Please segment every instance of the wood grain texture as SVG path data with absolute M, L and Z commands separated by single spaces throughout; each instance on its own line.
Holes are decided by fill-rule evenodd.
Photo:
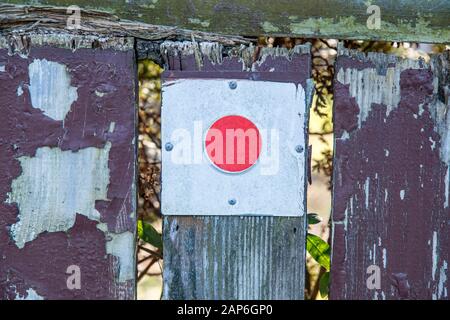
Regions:
M 305 262 L 305 218 L 265 217 L 172 217 L 164 217 L 164 299 L 304 299 Z
M 253 36 L 264 35 L 350 39 L 385 40 L 389 41 L 448 42 L 450 38 L 449 22 L 450 4 L 447 0 L 414 1 L 410 0 L 381 0 L 371 3 L 379 6 L 381 22 L 380 28 L 368 29 L 367 22 L 373 11 L 367 12 L 369 2 L 358 0 L 315 0 L 269 1 L 237 0 L 230 1 L 214 0 L 194 0 L 190 1 L 172 0 L 111 1 L 107 0 L 92 1 L 80 0 L 8 0 L 3 2 L 27 5 L 31 7 L 18 23 L 26 22 L 29 26 L 38 20 L 41 25 L 58 25 L 58 20 L 53 20 L 55 11 L 51 6 L 59 6 L 64 14 L 66 7 L 73 5 L 86 9 L 82 14 L 83 29 L 102 30 L 105 26 L 122 25 L 122 32 L 131 32 L 144 38 L 149 37 L 162 39 L 177 36 L 191 36 L 188 30 L 236 35 Z M 41 19 L 36 19 L 39 5 L 53 11 L 52 15 L 41 13 Z M 14 17 L 6 11 L 5 22 L 13 26 Z M 105 12 L 109 13 L 108 24 L 105 24 Z M 207 34 L 200 35 L 206 40 Z M 60 21 L 65 26 L 65 21 Z M 113 30 L 119 31 L 120 27 Z
M 406 60 L 378 53 L 363 54 L 340 48 L 336 67 L 334 116 L 335 146 L 333 192 L 333 242 L 331 276 L 331 299 L 448 299 L 449 224 L 450 210 L 449 204 L 450 160 L 449 52 L 434 56 L 430 62 Z M 373 277 L 379 275 L 379 286 Z
M 304 215 L 300 217 L 214 216 L 164 216 L 164 291 L 163 295 L 165 299 L 303 299 L 305 275 L 306 196 L 300 212 Z M 291 82 L 303 87 L 307 93 L 306 106 L 310 105 L 312 88 L 310 80 L 311 68 L 310 45 L 298 46 L 291 50 L 283 48 L 268 48 L 242 47 L 224 49 L 219 43 L 165 42 L 160 48 L 165 64 L 163 80 L 190 79 L 247 79 L 255 81 L 272 81 Z M 304 128 L 298 128 L 304 135 L 307 146 L 307 130 L 309 117 L 306 113 Z M 293 189 L 306 192 L 307 178 L 302 186 L 291 185 Z M 305 163 L 308 158 L 308 148 L 304 147 Z M 307 177 L 307 166 L 303 166 Z

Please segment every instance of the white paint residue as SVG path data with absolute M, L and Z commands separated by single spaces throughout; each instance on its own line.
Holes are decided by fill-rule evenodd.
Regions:
M 348 68 L 344 71 L 343 67 L 338 71 L 337 80 L 344 85 L 349 85 L 349 92 L 352 97 L 355 98 L 360 109 L 358 123 L 360 129 L 362 124 L 366 120 L 372 108 L 372 103 L 387 105 L 386 117 L 397 107 L 401 97 L 400 92 L 400 73 L 406 69 L 419 69 L 419 61 L 407 60 L 399 60 L 396 64 L 395 68 L 391 67 L 387 68 L 386 75 L 380 75 L 375 68 L 366 68 L 362 70 Z
M 450 192 L 449 187 L 450 189 L 450 164 L 447 169 L 447 172 L 445 178 L 445 197 L 444 208 L 448 208 L 449 206 L 449 202 Z
M 387 262 L 387 252 L 386 248 L 384 248 L 382 249 L 383 259 L 383 266 L 386 270 Z
M 429 136 L 429 140 L 431 143 L 431 149 L 434 150 L 436 146 L 436 141 L 435 141 L 430 137 Z
M 344 130 L 340 138 L 342 140 L 347 140 L 351 137 L 350 136 L 348 132 Z
M 404 200 L 405 194 L 405 190 L 400 190 L 400 196 L 401 200 Z
M 364 188 L 365 186 L 365 206 L 367 210 L 369 207 L 369 197 L 370 183 L 370 179 L 371 178 L 367 177 L 365 183 Z
M 105 94 L 106 93 L 96 90 L 95 89 L 95 94 L 99 97 L 103 97 Z
M 348 226 L 349 216 L 346 211 L 344 222 L 344 227 L 346 232 L 348 230 Z M 353 197 L 351 197 L 350 200 L 350 215 L 352 216 L 354 215 L 353 208 Z M 347 242 L 347 237 L 346 240 Z
M 23 248 L 26 242 L 34 240 L 39 234 L 46 231 L 50 232 L 65 231 L 71 228 L 75 224 L 76 213 L 84 215 L 90 219 L 98 221 L 101 215 L 95 208 L 95 201 L 100 200 L 107 200 L 107 192 L 110 176 L 108 165 L 108 161 L 111 144 L 108 142 L 103 149 L 91 147 L 79 150 L 78 152 L 62 151 L 58 148 L 45 147 L 37 149 L 35 157 L 24 156 L 19 159 L 23 173 L 12 182 L 12 192 L 8 193 L 7 203 L 17 203 L 19 210 L 19 219 L 11 228 L 11 235 L 18 247 Z
M 109 130 L 108 131 L 109 133 L 113 133 L 114 132 L 116 123 L 115 122 L 111 122 L 109 126 Z
M 388 149 L 384 149 L 385 153 L 385 156 L 388 157 L 389 155 L 389 150 Z
M 436 277 L 437 265 L 438 260 L 437 247 L 437 232 L 435 231 L 433 232 L 432 247 L 432 277 L 433 281 L 434 281 Z
M 387 202 L 388 196 L 388 191 L 385 187 L 384 198 L 385 204 Z
M 6 70 L 5 69 L 5 65 L 1 65 L 0 63 L 0 72 L 5 72 Z
M 63 120 L 69 111 L 72 103 L 78 99 L 77 88 L 71 86 L 70 76 L 65 65 L 56 62 L 48 61 L 45 59 L 35 59 L 29 66 L 29 72 L 30 84 L 29 89 L 31 98 L 32 106 L 42 110 L 44 114 L 56 120 Z
M 376 245 L 374 242 L 373 247 L 373 262 L 375 265 L 376 259 Z
M 129 280 L 133 280 L 135 272 L 135 266 L 134 261 L 132 258 L 132 252 L 134 252 L 134 234 L 128 231 L 119 234 L 109 233 L 107 234 L 111 240 L 106 243 L 106 249 L 108 254 L 111 254 L 119 258 L 120 267 L 119 274 L 119 282 L 123 282 Z
M 446 298 L 448 293 L 447 294 L 447 289 L 445 285 L 444 285 L 447 280 L 447 270 L 448 268 L 447 261 L 444 260 L 443 264 L 440 269 L 439 279 L 438 286 L 437 298 L 439 299 Z
M 15 300 L 44 300 L 44 298 L 37 293 L 34 289 L 30 288 L 28 289 L 27 290 L 27 295 L 25 296 L 20 296 L 17 292 L 16 295 Z
M 23 90 L 21 85 L 19 85 L 17 89 L 17 96 L 21 96 L 23 94 Z
M 445 198 L 444 207 L 449 208 L 450 176 L 450 107 L 448 103 L 446 104 L 438 99 L 437 98 L 429 108 L 430 111 L 435 124 L 435 131 L 439 134 L 440 138 L 440 157 L 441 161 L 447 165 L 447 171 L 444 183 L 445 183 Z M 435 78 L 435 85 L 434 92 L 436 93 L 438 90 L 438 82 Z
M 105 233 L 106 238 L 108 239 L 106 243 L 106 249 L 107 253 L 112 255 L 118 258 L 119 270 L 118 281 L 121 282 L 134 279 L 134 269 L 135 263 L 133 254 L 135 245 L 134 240 L 134 236 L 131 232 L 127 231 L 119 234 L 109 232 L 108 228 L 106 223 L 99 223 L 97 226 L 98 229 Z

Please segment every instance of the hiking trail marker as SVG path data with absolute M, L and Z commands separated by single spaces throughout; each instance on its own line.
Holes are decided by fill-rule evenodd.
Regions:
M 304 191 L 306 166 L 305 148 L 305 92 L 302 86 L 290 83 L 241 79 L 179 79 L 172 81 L 165 81 L 163 89 L 162 122 L 163 155 L 162 182 L 162 212 L 166 215 L 262 215 L 299 216 L 304 213 Z

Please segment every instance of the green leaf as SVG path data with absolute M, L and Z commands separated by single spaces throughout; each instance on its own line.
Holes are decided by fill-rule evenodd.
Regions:
M 319 281 L 319 291 L 322 298 L 324 298 L 328 296 L 329 292 L 329 283 L 330 273 L 329 271 L 323 274 L 322 275 Z
M 321 218 L 317 215 L 319 214 L 314 213 L 310 213 L 307 215 L 308 219 L 308 224 L 311 225 L 316 224 L 320 222 L 321 222 Z
M 330 247 L 327 242 L 326 242 L 319 237 L 315 235 L 308 233 L 307 236 L 307 250 L 312 257 L 323 267 L 328 271 L 330 270 L 330 251 L 331 253 Z
M 162 250 L 163 246 L 162 237 L 154 228 L 152 225 L 141 220 L 138 220 L 137 228 L 138 230 L 138 234 L 139 238 L 157 248 L 161 250 Z

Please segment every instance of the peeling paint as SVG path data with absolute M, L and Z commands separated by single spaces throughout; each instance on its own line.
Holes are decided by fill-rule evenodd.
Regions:
M 17 96 L 21 96 L 23 94 L 23 90 L 21 84 L 19 87 L 18 85 L 17 92 Z
M 432 279 L 435 280 L 436 278 L 437 267 L 439 256 L 438 258 L 437 247 L 438 247 L 437 232 L 435 231 L 433 232 L 432 247 Z
M 0 62 L 6 61 L 6 74 L 0 73 L 0 109 L 6 120 L 0 127 L 0 173 L 0 251 L 0 299 L 15 299 L 17 294 L 21 297 L 27 297 L 27 289 L 31 288 L 46 299 L 133 299 L 135 295 L 134 273 L 130 273 L 130 263 L 134 264 L 134 249 L 128 250 L 128 262 L 119 249 L 135 239 L 126 233 L 135 234 L 135 154 L 134 144 L 136 108 L 134 40 L 112 39 L 105 42 L 97 37 L 83 36 L 63 36 L 58 33 L 35 37 L 28 34 L 24 36 L 0 37 Z M 65 94 L 67 99 L 71 91 L 78 94 L 65 117 L 60 105 L 58 120 L 42 111 L 50 105 L 34 105 L 30 85 L 53 100 Z M 66 285 L 68 265 L 78 265 L 82 273 L 82 285 L 80 290 L 69 290 Z M 66 84 L 44 77 L 43 68 L 56 71 Z M 34 81 L 30 74 L 32 67 L 41 69 L 42 81 L 36 76 Z M 127 52 L 113 46 L 127 42 Z M 105 232 L 97 228 L 98 224 L 105 224 Z M 38 46 L 39 41 L 52 44 L 49 46 Z M 54 92 L 64 87 L 65 93 Z
M 407 69 L 421 69 L 420 61 L 416 60 L 402 60 L 393 67 L 387 67 L 386 70 L 378 70 L 375 68 L 365 68 L 361 70 L 350 68 L 340 68 L 337 74 L 337 81 L 345 85 L 349 85 L 349 91 L 351 96 L 356 99 L 359 108 L 358 129 L 365 122 L 371 110 L 373 104 L 381 104 L 386 105 L 386 116 L 389 116 L 390 112 L 397 107 L 401 99 L 400 90 L 400 74 Z M 389 61 L 374 61 L 380 65 L 387 65 Z
M 447 172 L 445 178 L 445 190 L 446 196 L 444 204 L 444 207 L 447 208 L 449 207 L 449 202 L 450 192 L 449 187 L 450 189 L 450 164 L 447 169 Z
M 378 53 L 364 53 L 348 50 L 340 46 L 336 66 L 334 106 L 335 149 L 333 187 L 333 222 L 335 229 L 333 242 L 331 299 L 374 299 L 373 291 L 367 290 L 364 266 L 373 264 L 374 260 L 382 267 L 381 288 L 388 299 L 443 299 L 449 282 L 440 274 L 448 275 L 443 263 L 448 260 L 449 209 L 447 204 L 448 174 L 447 154 L 449 125 L 447 121 L 448 109 L 448 54 L 440 54 L 430 59 L 431 63 L 420 61 L 407 61 L 403 59 Z M 380 252 L 373 246 L 373 242 L 379 243 L 382 238 Z M 341 228 L 341 222 L 348 220 L 347 228 Z M 349 134 L 348 139 L 341 139 L 345 132 Z
M 135 271 L 135 260 L 130 258 L 130 253 L 134 252 L 134 234 L 128 231 L 121 234 L 108 233 L 108 236 L 112 239 L 106 242 L 106 247 L 107 253 L 111 254 L 119 258 L 120 267 L 119 270 L 119 282 L 123 282 L 134 279 Z
M 26 296 L 22 296 L 18 293 L 16 293 L 15 301 L 16 300 L 44 300 L 44 298 L 39 295 L 33 288 L 30 288 L 26 290 L 27 294 Z
M 86 34 L 82 35 L 76 35 L 65 30 L 59 30 L 55 33 L 55 29 L 50 33 L 41 30 L 29 31 L 24 34 L 23 32 L 13 33 L 5 37 L 0 37 L 0 49 L 3 48 L 8 49 L 8 54 L 11 55 L 17 54 L 23 58 L 27 58 L 30 53 L 30 48 L 35 47 L 50 46 L 67 49 L 74 51 L 81 49 L 91 49 L 95 48 L 102 49 L 112 49 L 120 51 L 134 50 L 134 38 L 130 37 L 112 37 L 108 35 L 101 37 L 94 35 L 90 35 Z M 63 26 L 66 27 L 66 21 Z M 64 16 L 66 13 L 64 9 Z
M 35 157 L 24 156 L 18 159 L 22 168 L 22 174 L 12 182 L 12 192 L 8 193 L 7 203 L 17 203 L 19 210 L 18 221 L 11 228 L 11 235 L 18 247 L 23 248 L 26 242 L 32 241 L 40 234 L 45 231 L 51 232 L 66 231 L 74 225 L 76 213 L 84 215 L 90 219 L 98 221 L 101 214 L 95 209 L 95 201 L 100 200 L 107 200 L 107 190 L 110 178 L 108 165 L 109 151 L 112 145 L 108 143 L 101 149 L 92 147 L 79 150 L 78 152 L 62 151 L 58 148 L 43 147 L 37 150 Z
M 447 288 L 445 285 L 446 282 L 448 278 L 447 279 L 447 274 L 448 268 L 447 261 L 444 260 L 444 261 L 440 269 L 438 286 L 437 289 L 437 299 L 447 298 L 448 297 L 448 293 Z
M 309 43 L 298 45 L 291 49 L 283 48 L 282 47 L 270 48 L 265 47 L 259 48 L 252 45 L 247 46 L 243 45 L 226 50 L 222 45 L 216 42 L 202 42 L 198 43 L 193 41 L 164 41 L 160 46 L 160 51 L 163 57 L 164 63 L 167 69 L 178 65 L 181 59 L 184 68 L 188 67 L 190 71 L 194 71 L 211 70 L 210 65 L 225 65 L 230 68 L 227 72 L 234 71 L 235 75 L 237 71 L 251 72 L 266 71 L 266 66 L 272 64 L 269 68 L 276 68 L 271 72 L 278 71 L 285 71 L 284 77 L 278 77 L 277 80 L 292 81 L 294 76 L 290 74 L 295 70 L 287 72 L 290 61 L 295 57 L 299 60 L 302 55 L 304 59 L 309 54 L 311 46 Z M 237 60 L 241 64 L 242 68 L 238 70 L 235 69 Z M 264 80 L 261 76 L 266 72 L 262 72 L 257 79 Z M 302 72 L 307 73 L 311 71 L 307 69 Z M 305 64 L 310 62 L 304 61 Z
M 364 185 L 365 195 L 365 205 L 367 210 L 369 207 L 369 199 L 370 193 L 369 195 L 370 189 L 370 179 L 371 178 L 367 177 Z
M 116 123 L 115 122 L 111 122 L 109 126 L 108 132 L 111 133 L 113 133 L 114 132 Z
M 102 97 L 106 94 L 103 92 L 101 92 L 97 90 L 95 90 L 95 94 L 99 97 Z
M 69 111 L 72 103 L 78 99 L 77 88 L 71 86 L 71 80 L 66 67 L 62 64 L 44 59 L 35 59 L 29 66 L 29 71 L 30 83 L 29 90 L 33 107 L 40 109 L 48 116 L 56 120 L 63 120 Z
M 118 258 L 119 260 L 119 272 L 118 281 L 123 282 L 134 279 L 135 267 L 135 261 L 130 256 L 130 252 L 133 252 L 135 250 L 134 245 L 134 234 L 129 231 L 117 234 L 108 231 L 107 223 L 100 223 L 97 225 L 97 229 L 101 230 L 105 235 L 107 239 L 106 246 L 106 252 Z

